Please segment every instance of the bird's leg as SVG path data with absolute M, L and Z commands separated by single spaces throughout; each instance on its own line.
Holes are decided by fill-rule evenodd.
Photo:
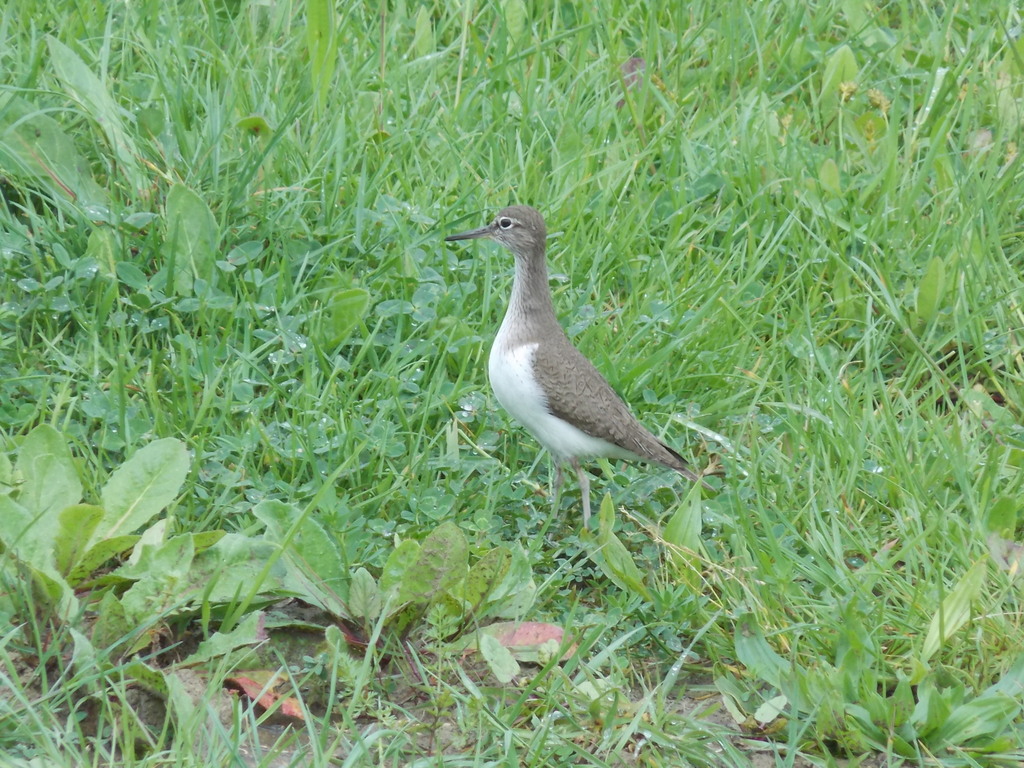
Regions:
M 587 529 L 591 512 L 590 508 L 589 485 L 589 479 L 580 464 L 578 459 L 573 458 L 571 462 L 577 476 L 580 488 L 583 511 L 583 528 Z
M 562 485 L 564 481 L 564 477 L 562 463 L 556 459 L 553 459 L 556 473 L 552 485 L 553 511 L 557 512 L 559 504 Z

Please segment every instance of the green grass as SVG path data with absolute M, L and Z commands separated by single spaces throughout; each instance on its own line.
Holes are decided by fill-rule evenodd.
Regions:
M 0 16 L 0 435 L 11 456 L 36 425 L 52 424 L 70 441 L 88 500 L 95 500 L 109 473 L 154 438 L 178 437 L 192 453 L 191 471 L 169 515 L 172 532 L 261 532 L 253 507 L 266 500 L 291 502 L 336 536 L 344 562 L 378 576 L 396 545 L 454 521 L 476 555 L 501 544 L 526 548 L 539 592 L 526 617 L 573 627 L 581 653 L 508 687 L 425 644 L 400 652 L 289 661 L 290 674 L 333 695 L 328 712 L 311 704 L 296 764 L 324 765 L 339 748 L 352 765 L 424 764 L 442 751 L 466 765 L 749 763 L 767 750 L 782 764 L 869 755 L 880 763 L 979 764 L 1018 761 L 1024 752 L 1018 660 L 1023 641 L 1018 545 L 1024 523 L 1023 175 L 1017 154 L 1024 115 L 1024 49 L 1015 38 L 1020 18 L 997 4 L 723 3 L 622 3 L 342 4 L 323 46 L 307 36 L 306 15 L 327 13 L 318 2 L 75 3 L 38 0 L 31 15 L 13 3 Z M 618 506 L 615 534 L 643 576 L 647 594 L 625 587 L 590 557 L 572 482 L 552 521 L 546 458 L 497 406 L 486 382 L 486 355 L 511 285 L 511 257 L 493 245 L 445 246 L 443 235 L 479 225 L 508 202 L 534 204 L 547 217 L 554 303 L 571 335 L 643 418 L 699 465 L 721 462 L 723 490 L 700 504 L 699 536 L 683 554 L 665 544 L 667 521 L 687 511 L 686 486 L 672 473 L 606 463 L 592 485 Z M 232 664 L 210 665 L 201 694 L 167 693 L 176 722 L 154 732 L 133 719 L 132 662 L 111 652 L 106 674 L 90 673 L 82 633 L 89 616 L 59 622 L 6 561 L 0 663 L 0 748 L 15 760 L 130 765 L 228 764 L 236 742 L 252 739 L 252 713 L 211 714 Z M 200 621 L 153 617 L 173 631 L 152 649 L 154 665 L 173 668 L 169 644 L 216 631 L 217 613 Z M 189 241 L 212 236 L 188 285 L 175 284 Z M 175 227 L 168 194 L 185 187 L 201 202 Z M 620 67 L 633 56 L 646 61 L 645 78 L 627 90 Z M 731 715 L 709 719 L 694 699 Z

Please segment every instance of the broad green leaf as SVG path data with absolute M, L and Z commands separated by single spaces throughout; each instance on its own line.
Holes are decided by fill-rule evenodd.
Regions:
M 56 525 L 51 522 L 41 522 L 8 496 L 0 496 L 0 541 L 5 549 L 22 563 L 31 575 L 36 599 L 42 604 L 55 607 L 60 616 L 66 618 L 77 614 L 77 604 L 73 591 L 54 565 L 54 541 L 57 530 Z
M 999 70 L 1013 76 L 1013 78 L 1020 78 L 1024 73 L 1024 37 L 1016 37 L 1011 40 L 1007 40 L 1005 44 L 1006 51 L 1000 64 Z M 1018 120 L 1021 116 L 1017 115 Z
M 1020 654 L 1016 658 L 1014 662 L 1004 675 L 995 683 L 985 691 L 1001 692 L 1024 699 L 1024 654 Z
M 59 515 L 58 529 L 54 547 L 54 559 L 56 567 L 62 574 L 69 575 L 85 553 L 87 544 L 104 513 L 102 507 L 85 504 L 75 504 L 65 508 Z
M 119 670 L 124 680 L 138 685 L 152 692 L 165 699 L 168 692 L 166 681 L 163 672 L 151 666 L 136 658 L 121 666 Z
M 663 532 L 663 537 L 666 542 L 685 549 L 695 552 L 700 550 L 702 546 L 701 536 L 702 526 L 701 485 L 695 483 L 691 487 L 684 501 L 670 519 Z
M 761 704 L 754 712 L 754 719 L 763 727 L 770 724 L 785 713 L 789 703 L 787 697 L 783 695 L 777 695 Z
M 96 227 L 90 232 L 87 244 L 86 255 L 96 260 L 100 273 L 105 277 L 113 279 L 117 277 L 117 265 L 119 260 L 120 250 L 117 234 L 111 227 Z
M 468 610 L 472 612 L 487 599 L 509 571 L 512 559 L 512 552 L 505 547 L 497 547 L 487 551 L 470 569 L 465 579 L 454 591 L 468 606 Z
M 468 544 L 462 531 L 453 522 L 446 522 L 439 526 L 424 539 L 416 558 L 407 569 L 398 590 L 398 602 L 428 603 L 437 593 L 450 587 L 466 576 L 468 568 Z
M 495 587 L 487 598 L 487 605 L 484 615 L 508 619 L 521 619 L 532 607 L 536 598 L 537 586 L 533 578 L 528 556 L 520 545 L 516 544 L 509 547 L 510 560 L 507 572 Z
M 306 0 L 306 14 L 307 20 L 306 39 L 310 64 L 310 75 L 318 111 L 323 110 L 334 78 L 338 51 L 336 40 L 336 24 L 334 4 L 331 0 Z
M 745 707 L 750 697 L 745 685 L 741 685 L 733 675 L 716 677 L 713 683 L 721 695 L 721 701 L 735 724 L 740 725 L 748 720 L 749 715 Z
M 845 82 L 857 81 L 859 70 L 855 56 L 849 45 L 842 45 L 828 58 L 822 77 L 822 84 L 819 97 L 824 109 L 831 109 L 838 102 L 840 85 Z
M 863 686 L 864 690 L 858 690 L 857 699 L 858 703 L 868 715 L 867 721 L 874 725 L 881 723 L 890 723 L 892 717 L 890 700 L 874 689 Z M 865 728 L 865 732 L 873 738 L 880 739 L 884 738 L 884 734 L 880 729 L 876 730 Z M 857 681 L 853 681 L 847 688 L 839 687 L 836 692 L 841 692 L 845 690 L 856 690 Z M 861 662 L 862 666 L 867 662 Z
M 869 26 L 873 20 L 872 16 L 867 12 L 866 3 L 862 0 L 841 0 L 840 5 L 848 28 L 859 30 L 863 29 Z
M 940 141 L 948 135 L 946 99 L 959 82 L 959 77 L 953 74 L 951 68 L 939 66 L 930 69 L 931 81 L 925 101 L 918 109 L 913 123 L 914 131 L 910 138 L 916 142 L 919 136 L 929 136 L 934 141 Z M 943 190 L 952 189 L 959 183 L 959 172 L 954 169 L 949 156 L 944 157 L 940 155 L 933 159 L 935 163 L 936 182 Z
M 51 606 L 61 621 L 67 622 L 79 615 L 79 604 L 74 592 L 69 585 L 51 565 L 41 569 L 33 568 L 32 574 L 36 591 L 36 598 L 40 604 L 47 604 Z
M 949 158 L 939 155 L 934 158 L 932 173 L 934 177 L 937 190 L 942 193 L 951 192 L 955 189 L 958 182 L 958 176 Z M 922 112 L 924 116 L 928 112 Z
M 932 749 L 965 745 L 969 740 L 974 748 L 998 748 L 999 740 L 1009 732 L 1014 721 L 1019 717 L 1024 706 L 1024 654 L 1020 654 L 1002 677 L 975 697 L 951 707 L 944 701 L 945 706 L 937 713 L 929 711 L 929 725 L 933 726 L 928 743 Z M 977 743 L 979 738 L 987 738 L 986 742 Z
M 184 444 L 174 438 L 165 438 L 156 441 L 139 450 L 113 472 L 100 493 L 104 515 L 90 540 L 90 545 L 102 539 L 131 534 L 148 523 L 174 500 L 187 475 L 190 459 Z
M 365 289 L 354 287 L 341 290 L 331 296 L 327 304 L 325 314 L 325 321 L 328 332 L 326 341 L 328 346 L 337 346 L 347 339 L 358 324 L 364 319 L 370 304 L 370 293 Z
M 211 546 L 198 551 L 196 535 L 186 534 L 193 540 L 191 549 L 194 554 L 191 568 L 182 581 L 182 590 L 200 597 L 206 602 L 215 605 L 235 602 L 251 594 L 281 593 L 286 591 L 286 566 L 280 559 L 269 570 L 266 566 L 277 550 L 275 545 L 261 538 L 256 538 L 237 533 L 225 533 Z
M 131 554 L 125 563 L 112 572 L 112 576 L 124 581 L 138 581 L 147 577 L 155 570 L 179 571 L 179 565 L 171 559 L 173 553 L 179 550 L 190 552 L 188 559 L 191 564 L 193 549 L 191 536 L 187 534 L 173 537 L 174 545 L 169 547 L 170 539 L 164 537 L 161 530 L 160 535 L 153 535 L 155 531 L 160 531 L 163 526 L 153 526 L 140 536 Z M 188 542 L 178 540 L 188 538 Z M 156 562 L 156 558 L 161 558 L 160 562 Z
M 643 580 L 643 574 L 636 565 L 628 551 L 618 538 L 612 533 L 599 537 L 599 548 L 590 553 L 591 558 L 601 569 L 609 579 L 621 589 L 629 593 L 641 595 L 645 600 L 651 600 L 650 594 Z
M 182 663 L 188 665 L 198 665 L 210 662 L 223 660 L 239 648 L 245 648 L 267 641 L 267 633 L 264 625 L 265 615 L 259 611 L 254 611 L 246 615 L 230 632 L 216 632 L 207 639 L 201 642 L 193 653 L 188 656 Z
M 984 737 L 994 738 L 1003 736 L 1022 712 L 1022 702 L 1020 696 L 1014 696 L 999 691 L 980 695 L 952 709 L 943 725 L 936 730 L 929 741 L 930 746 L 934 749 L 959 746 Z M 985 745 L 972 744 L 976 747 Z
M 329 624 L 324 631 L 324 638 L 328 646 L 335 653 L 342 653 L 347 655 L 349 651 L 349 643 L 345 635 L 336 624 Z
M 838 611 L 835 644 L 835 665 L 838 673 L 848 681 L 857 681 L 872 673 L 874 662 L 881 654 L 875 644 L 874 634 L 865 621 L 866 617 L 858 599 L 850 598 L 841 604 Z
M 506 684 L 512 681 L 520 671 L 519 665 L 510 651 L 506 648 L 495 638 L 485 633 L 478 633 L 478 646 L 480 653 L 499 682 Z
M 121 602 L 113 591 L 107 590 L 103 595 L 96 610 L 96 619 L 93 625 L 91 639 L 94 646 L 102 651 L 112 647 L 125 640 L 136 626 L 133 622 L 129 621 Z
M 1015 36 L 1007 40 L 1002 47 L 1006 52 L 1000 67 L 1000 73 L 993 78 L 995 112 L 998 122 L 998 132 L 1008 135 L 1020 130 L 1022 119 L 1020 107 L 1019 88 L 1024 60 L 1024 37 Z
M 983 585 L 989 561 L 983 559 L 975 563 L 967 572 L 956 586 L 946 595 L 939 609 L 931 620 L 921 651 L 921 659 L 926 662 L 940 649 L 951 636 L 970 620 L 970 605 L 979 595 Z
M 173 285 L 175 293 L 180 296 L 191 295 L 195 278 L 215 283 L 217 249 L 219 234 L 215 217 L 203 199 L 197 194 L 183 185 L 175 184 L 168 192 L 166 203 L 166 232 L 168 267 L 173 269 Z
M 916 311 L 917 319 L 920 324 L 926 324 L 931 322 L 935 319 L 943 305 L 946 283 L 945 261 L 938 256 L 934 256 L 929 262 L 919 285 L 916 300 Z
M 974 415 L 988 425 L 991 430 L 994 426 L 1012 430 L 1018 426 L 1017 417 L 1013 411 L 995 402 L 990 394 L 983 387 L 976 386 L 961 390 L 962 404 Z
M 646 600 L 652 599 L 645 584 L 643 575 L 626 548 L 613 532 L 614 516 L 614 507 L 610 493 L 606 495 L 602 501 L 599 517 L 599 529 L 596 539 L 599 546 L 590 551 L 590 557 L 601 569 L 610 580 L 626 592 L 642 595 Z
M 124 535 L 101 540 L 91 545 L 66 576 L 68 581 L 73 587 L 86 580 L 102 565 L 112 559 L 132 549 L 138 542 L 140 538 L 138 535 Z
M 0 541 L 4 549 L 16 552 L 19 558 L 29 562 L 37 556 L 47 560 L 52 560 L 53 542 L 53 530 L 41 527 L 37 521 L 37 516 L 16 502 L 9 496 L 0 496 Z M 42 555 L 31 554 L 38 550 Z
M 149 107 L 142 107 L 135 112 L 136 124 L 138 129 L 138 133 L 152 138 L 159 139 L 160 135 L 164 132 L 166 121 L 164 112 L 160 107 L 151 106 Z
M 360 567 L 353 575 L 349 590 L 348 607 L 354 617 L 373 622 L 379 617 L 382 606 L 380 590 L 372 575 L 364 568 Z
M 142 547 L 138 567 L 128 566 L 120 570 L 130 573 L 139 579 L 122 595 L 122 603 L 127 617 L 134 622 L 142 622 L 152 617 L 183 608 L 202 595 L 203 587 L 189 582 L 188 573 L 192 565 L 194 554 L 191 536 L 186 535 L 174 537 L 161 544 Z
M 165 517 L 156 520 L 140 534 L 127 561 L 128 565 L 138 568 L 147 547 L 154 548 L 161 546 L 168 537 L 168 521 Z M 126 570 L 122 568 L 118 572 Z
M 14 483 L 13 474 L 13 465 L 6 453 L 0 452 L 0 494 L 8 494 L 12 488 Z
M 82 494 L 82 487 L 66 439 L 56 430 L 46 424 L 32 430 L 19 448 L 16 469 L 23 479 L 18 496 L 18 503 L 43 525 L 49 527 L 51 537 L 55 532 L 59 514 L 66 507 L 80 502 Z
M 835 668 L 825 663 L 810 669 L 802 668 L 792 671 L 787 667 L 779 670 L 780 690 L 788 699 L 794 712 L 808 712 L 819 708 L 819 717 L 825 710 L 827 701 L 829 709 L 842 708 L 841 702 L 836 702 L 836 691 L 843 681 L 839 680 Z M 762 633 L 755 645 L 746 649 L 756 659 L 759 653 L 773 654 L 775 658 L 780 658 L 766 643 Z M 746 632 L 746 626 L 737 625 L 737 638 L 740 631 Z M 769 656 L 761 664 L 772 664 Z M 741 621 L 754 618 L 747 614 Z M 738 639 L 741 643 L 747 641 L 746 637 Z
M 336 615 L 348 614 L 343 605 L 348 598 L 349 569 L 335 538 L 308 509 L 301 510 L 293 505 L 274 500 L 260 502 L 253 510 L 254 515 L 267 526 L 266 540 L 282 548 L 288 567 L 287 581 L 291 590 Z
M 819 168 L 818 178 L 822 188 L 833 195 L 838 196 L 842 194 L 839 169 L 835 161 L 831 158 L 826 158 Z
M 909 721 L 912 716 L 915 704 L 912 685 L 908 676 L 898 670 L 896 671 L 898 682 L 891 695 L 892 726 L 899 727 Z
M 32 183 L 42 185 L 54 196 L 75 200 L 84 208 L 105 208 L 109 202 L 109 195 L 94 180 L 87 160 L 78 151 L 72 138 L 66 134 L 58 122 L 34 105 L 8 92 L 0 93 L 0 167 L 12 177 L 30 179 Z
M 700 483 L 694 483 L 678 510 L 672 515 L 663 532 L 663 536 L 668 552 L 668 559 L 671 564 L 676 578 L 687 585 L 691 590 L 698 591 L 702 588 L 702 578 L 701 561 L 702 544 L 701 539 L 702 523 L 701 488 Z
M 254 136 L 269 137 L 272 131 L 271 127 L 264 116 L 254 114 L 240 119 L 236 124 L 236 127 Z
M 985 513 L 985 530 L 989 533 L 993 533 L 1006 539 L 1012 539 L 1014 533 L 1017 529 L 1017 516 L 1021 502 L 1016 498 L 1009 496 L 1001 496 L 993 499 Z
M 76 53 L 53 36 L 46 36 L 52 67 L 65 88 L 82 106 L 95 123 L 104 133 L 126 175 L 137 191 L 147 187 L 147 179 L 140 170 L 139 161 L 140 154 L 124 125 L 123 117 L 126 113 L 118 104 L 102 81 L 96 76 Z
M 71 664 L 75 669 L 80 670 L 92 669 L 103 663 L 110 664 L 105 659 L 101 661 L 97 656 L 97 650 L 89 638 L 75 627 L 70 627 L 70 633 L 73 640 L 73 650 L 71 656 Z
M 195 691 L 206 679 L 204 675 L 193 667 L 181 665 L 166 668 L 165 675 L 168 691 L 166 700 L 169 711 L 169 720 L 180 723 L 197 722 L 196 718 L 198 709 L 207 707 L 207 702 L 201 697 L 195 697 Z M 236 659 L 226 659 L 225 663 L 230 664 Z
M 120 220 L 120 227 L 125 230 L 139 233 L 148 227 L 154 221 L 161 217 L 158 213 L 150 211 L 138 211 L 129 213 Z
M 293 505 L 274 499 L 261 501 L 252 510 L 254 516 L 266 526 L 266 536 L 268 540 L 279 545 L 285 544 L 290 530 L 302 513 Z
M 434 51 L 435 43 L 431 15 L 427 5 L 424 4 L 420 6 L 416 16 L 412 49 L 415 57 L 423 57 L 428 55 Z
M 775 652 L 767 642 L 753 614 L 746 614 L 737 621 L 734 637 L 734 645 L 737 659 L 746 666 L 751 675 L 779 689 L 789 671 L 790 664 Z
M 126 286 L 144 294 L 149 285 L 146 275 L 136 265 L 129 262 L 118 262 L 116 265 L 116 271 L 118 279 Z M 138 300 L 137 296 L 132 300 Z
M 392 591 L 396 595 L 406 577 L 407 571 L 420 555 L 420 543 L 410 538 L 399 543 L 391 553 L 386 561 L 379 580 L 381 594 L 386 598 L 390 598 Z M 394 599 L 389 601 L 393 609 L 400 608 L 400 601 Z
M 292 505 L 277 503 L 269 505 L 261 503 L 253 513 L 264 522 L 275 521 L 273 533 L 268 526 L 269 539 L 275 543 L 285 545 L 288 557 L 308 574 L 315 574 L 328 590 L 343 593 L 349 578 L 349 572 L 335 536 L 331 534 L 314 514 L 300 510 Z
M 519 45 L 519 41 L 525 31 L 527 23 L 527 10 L 524 0 L 502 0 L 502 10 L 508 32 L 508 49 L 511 50 Z
M 214 546 L 228 534 L 223 530 L 210 530 L 194 533 L 192 533 L 194 548 L 197 553 Z
M 936 681 L 937 677 L 933 670 L 919 682 L 916 690 L 917 700 L 912 719 L 918 733 L 921 737 L 926 737 L 940 728 L 946 723 L 953 708 L 952 693 L 951 689 L 940 689 Z
M 866 752 L 872 744 L 884 743 L 886 736 L 872 718 L 867 708 L 855 702 L 844 702 L 840 712 L 829 702 L 822 705 L 822 711 L 818 713 L 817 729 L 827 737 L 833 739 L 842 745 L 844 749 L 859 752 Z M 822 714 L 828 713 L 822 723 Z M 837 690 L 837 698 L 841 695 Z

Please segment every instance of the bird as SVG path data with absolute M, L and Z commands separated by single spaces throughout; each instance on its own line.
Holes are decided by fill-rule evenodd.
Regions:
M 488 225 L 445 237 L 446 242 L 486 238 L 497 242 L 513 253 L 515 266 L 513 284 L 506 313 L 491 347 L 488 363 L 489 382 L 501 406 L 551 454 L 556 470 L 554 493 L 556 504 L 563 482 L 563 465 L 570 465 L 578 478 L 583 512 L 583 528 L 587 529 L 591 515 L 589 479 L 580 462 L 590 459 L 605 458 L 653 463 L 672 469 L 711 490 L 681 455 L 646 428 L 596 368 L 569 340 L 556 315 L 548 282 L 546 255 L 546 224 L 541 214 L 531 206 L 515 205 L 502 209 Z

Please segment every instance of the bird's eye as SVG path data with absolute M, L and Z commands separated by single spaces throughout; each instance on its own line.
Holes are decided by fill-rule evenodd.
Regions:
M 513 225 L 513 220 L 507 217 L 502 217 L 498 219 L 498 224 L 500 228 L 505 230 L 510 229 Z

